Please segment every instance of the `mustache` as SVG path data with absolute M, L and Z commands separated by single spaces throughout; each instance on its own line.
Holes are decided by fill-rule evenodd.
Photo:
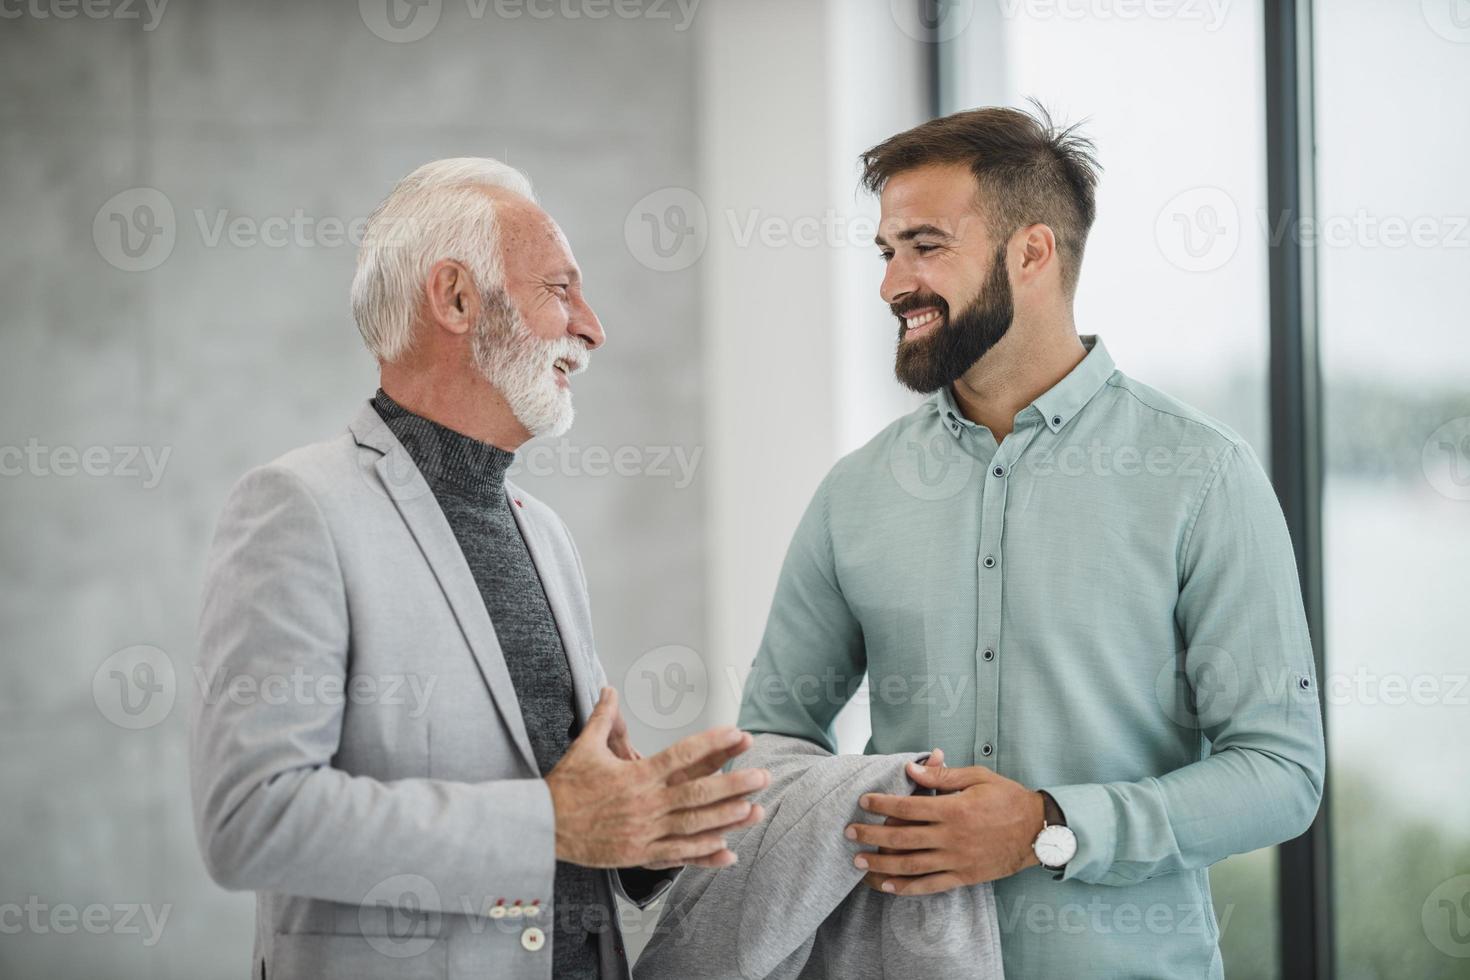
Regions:
M 891 312 L 902 322 L 907 314 L 916 310 L 924 308 L 936 308 L 947 320 L 949 313 L 949 307 L 947 302 L 936 294 L 913 294 L 898 302 L 890 305 Z
M 590 366 L 591 354 L 585 343 L 569 338 L 561 338 L 548 344 L 545 351 L 545 358 L 548 365 L 564 359 L 569 365 L 567 372 L 568 376 L 579 374 Z

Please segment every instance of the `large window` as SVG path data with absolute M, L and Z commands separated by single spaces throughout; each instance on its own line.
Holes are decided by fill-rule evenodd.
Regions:
M 1470 346 L 1466 342 L 1470 289 L 1470 195 L 1467 190 L 1470 131 L 1463 96 L 1470 91 L 1470 5 L 1452 3 L 1333 2 L 1316 4 L 1317 221 L 1301 237 L 1316 253 L 1326 443 L 1323 511 L 1327 676 L 1322 687 L 1328 710 L 1337 976 L 1349 978 L 1470 976 L 1470 668 L 1465 641 L 1466 592 L 1470 577 Z

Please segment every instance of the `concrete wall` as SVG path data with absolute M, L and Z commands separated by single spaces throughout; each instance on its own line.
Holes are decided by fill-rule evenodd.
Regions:
M 0 936 L 0 977 L 241 977 L 248 968 L 253 902 L 210 883 L 195 851 L 187 799 L 185 714 L 191 696 L 200 570 L 216 514 L 230 484 L 250 466 L 339 431 L 375 386 L 375 368 L 356 336 L 346 298 L 355 254 L 342 229 L 365 216 L 398 177 L 426 159 L 493 154 L 524 168 L 571 239 L 610 339 L 578 386 L 578 426 L 520 479 L 558 508 L 577 534 L 591 581 L 600 651 L 616 684 L 643 651 L 671 643 L 703 649 L 706 633 L 702 469 L 689 481 L 660 456 L 693 456 L 703 442 L 698 271 L 652 269 L 624 230 L 635 203 L 656 189 L 691 184 L 696 172 L 693 33 L 677 4 L 660 5 L 664 16 L 567 17 L 557 7 L 433 0 L 396 28 L 383 16 L 387 4 L 177 2 L 156 18 L 143 3 L 89 8 L 7 4 L 0 28 L 0 392 L 0 563 L 5 683 L 0 686 L 0 794 L 0 906 L 19 908 L 26 924 Z M 164 689 L 130 716 L 112 673 Z M 595 450 L 637 449 L 637 475 L 612 474 Z M 703 724 L 699 717 L 670 732 L 634 723 L 646 748 Z M 94 935 L 69 916 L 93 905 Z M 167 916 L 156 941 L 146 915 Z

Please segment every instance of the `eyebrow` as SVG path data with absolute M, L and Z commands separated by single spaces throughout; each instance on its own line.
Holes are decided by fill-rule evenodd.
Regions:
M 952 240 L 953 236 L 933 224 L 919 224 L 898 232 L 895 236 L 897 240 L 906 242 L 925 235 L 938 237 L 947 240 Z M 879 233 L 874 240 L 878 246 L 883 247 L 890 243 Z

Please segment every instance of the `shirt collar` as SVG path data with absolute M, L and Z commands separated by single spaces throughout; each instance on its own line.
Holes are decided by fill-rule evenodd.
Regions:
M 1100 389 L 1115 370 L 1115 365 L 1099 335 L 1081 335 L 1080 339 L 1087 351 L 1086 355 L 1067 375 L 1038 397 L 1025 409 L 1016 415 L 1017 420 L 1034 409 L 1046 426 L 1054 432 L 1065 426 Z M 931 396 L 939 412 L 941 422 L 953 434 L 958 435 L 962 428 L 975 425 L 965 417 L 955 401 L 950 386 L 946 385 Z

